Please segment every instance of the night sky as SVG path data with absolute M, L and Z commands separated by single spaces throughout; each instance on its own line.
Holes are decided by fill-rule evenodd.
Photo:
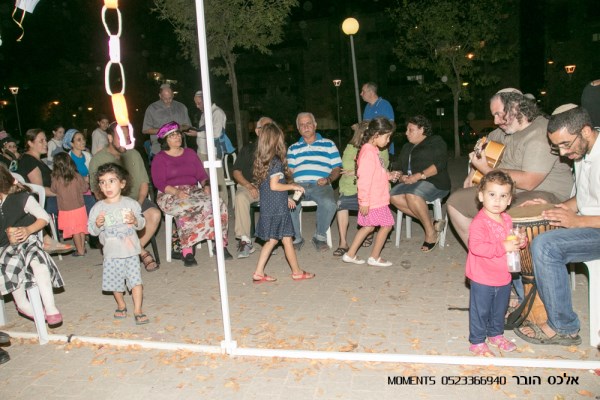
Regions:
M 71 118 L 71 111 L 79 114 L 73 122 L 88 126 L 99 112 L 110 112 L 110 100 L 104 89 L 104 68 L 107 61 L 107 39 L 100 17 L 102 1 L 77 0 L 40 0 L 32 14 L 27 14 L 24 21 L 25 35 L 20 43 L 15 41 L 21 32 L 11 18 L 14 2 L 1 2 L 0 7 L 0 32 L 2 39 L 0 50 L 0 99 L 13 101 L 8 86 L 20 86 L 18 98 L 23 129 L 41 123 L 39 116 L 39 104 L 59 100 L 63 109 L 63 114 Z M 120 1 L 124 24 L 121 47 L 127 82 L 126 95 L 131 108 L 137 107 L 143 110 L 148 103 L 155 100 L 157 95 L 155 84 L 148 79 L 147 72 L 160 71 L 167 78 L 187 79 L 181 86 L 195 88 L 199 86 L 200 79 L 199 72 L 192 68 L 189 62 L 180 57 L 176 40 L 169 23 L 157 19 L 156 15 L 150 12 L 152 1 Z M 392 4 L 393 0 L 354 1 L 344 0 L 320 0 L 316 1 L 302 1 L 292 14 L 292 20 L 312 19 L 339 13 L 341 19 L 359 9 L 381 10 Z M 7 106 L 3 118 L 10 129 L 16 125 L 11 110 Z M 87 113 L 87 108 L 92 106 L 95 110 Z M 70 121 L 61 121 L 68 125 Z

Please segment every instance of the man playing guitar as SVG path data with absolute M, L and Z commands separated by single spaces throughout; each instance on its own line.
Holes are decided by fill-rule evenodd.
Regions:
M 573 181 L 570 166 L 559 159 L 558 155 L 552 153 L 547 138 L 547 119 L 538 108 L 535 102 L 525 97 L 519 90 L 510 88 L 498 92 L 490 99 L 490 109 L 497 129 L 491 133 L 487 139 L 504 145 L 505 150 L 497 167 L 509 173 L 517 186 L 517 195 L 513 202 L 513 207 L 527 200 L 535 198 L 544 198 L 550 203 L 557 203 L 570 197 Z M 447 202 L 449 217 L 464 244 L 468 243 L 468 226 L 478 211 L 475 198 L 476 189 L 471 182 L 476 171 L 485 174 L 493 169 L 488 163 L 486 149 L 482 149 L 480 159 L 473 152 L 470 156 L 471 172 L 465 181 L 464 188 L 453 192 Z

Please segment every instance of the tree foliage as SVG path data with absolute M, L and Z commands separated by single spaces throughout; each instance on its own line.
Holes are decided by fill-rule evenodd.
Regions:
M 211 67 L 211 71 L 218 75 L 227 75 L 231 86 L 238 143 L 243 143 L 243 133 L 241 123 L 235 66 L 239 52 L 245 50 L 254 50 L 267 55 L 271 53 L 269 47 L 282 41 L 284 36 L 284 27 L 292 8 L 298 5 L 298 0 L 204 0 L 207 47 L 208 59 L 217 61 Z M 154 11 L 158 13 L 160 18 L 170 22 L 178 39 L 183 55 L 198 68 L 199 64 L 196 17 L 194 0 L 154 0 Z
M 460 96 L 468 96 L 463 82 L 485 86 L 497 81 L 498 77 L 491 74 L 488 65 L 513 57 L 515 53 L 515 45 L 507 42 L 503 29 L 506 21 L 510 16 L 505 10 L 512 1 L 482 0 L 399 0 L 397 6 L 390 11 L 397 29 L 398 37 L 394 51 L 400 61 L 413 70 L 434 75 L 437 79 L 433 86 L 445 85 L 452 93 L 454 101 L 454 136 L 456 157 L 460 154 L 458 123 L 458 104 Z M 424 85 L 424 89 L 432 86 Z

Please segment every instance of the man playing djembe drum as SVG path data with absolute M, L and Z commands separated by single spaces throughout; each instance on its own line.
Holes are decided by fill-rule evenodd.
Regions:
M 565 264 L 573 262 L 582 262 L 600 259 L 600 144 L 596 144 L 600 129 L 593 127 L 589 114 L 585 109 L 572 104 L 561 106 L 555 110 L 548 123 L 548 135 L 554 152 L 575 161 L 576 195 L 541 214 L 552 225 L 568 229 L 553 229 L 541 234 L 534 239 L 531 246 L 535 277 L 541 298 L 545 306 L 548 318 L 547 323 L 538 326 L 527 322 L 513 332 L 526 341 L 535 344 L 562 345 L 579 345 L 582 341 L 578 333 L 581 325 L 577 315 L 573 310 L 567 270 Z M 536 202 L 545 203 L 541 198 Z

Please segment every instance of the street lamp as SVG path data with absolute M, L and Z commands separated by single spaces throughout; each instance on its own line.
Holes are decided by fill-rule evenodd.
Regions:
M 335 79 L 334 78 L 333 83 L 336 89 L 336 95 L 337 115 L 338 135 L 338 145 L 341 149 L 341 135 L 340 116 L 339 95 L 339 88 L 342 82 L 340 79 Z
M 19 91 L 19 87 L 15 86 L 13 87 L 9 87 L 10 92 L 12 93 L 15 99 L 15 104 L 18 122 L 19 133 L 20 137 L 22 137 L 22 133 L 21 129 L 20 118 L 19 110 L 18 106 L 17 95 Z
M 358 122 L 362 121 L 360 109 L 360 103 L 358 83 L 356 65 L 355 53 L 353 39 L 353 35 L 357 33 L 359 29 L 359 25 L 358 21 L 354 18 L 348 18 L 343 21 L 342 28 L 343 32 L 350 37 L 351 49 L 352 61 L 354 78 L 356 101 L 357 112 Z

